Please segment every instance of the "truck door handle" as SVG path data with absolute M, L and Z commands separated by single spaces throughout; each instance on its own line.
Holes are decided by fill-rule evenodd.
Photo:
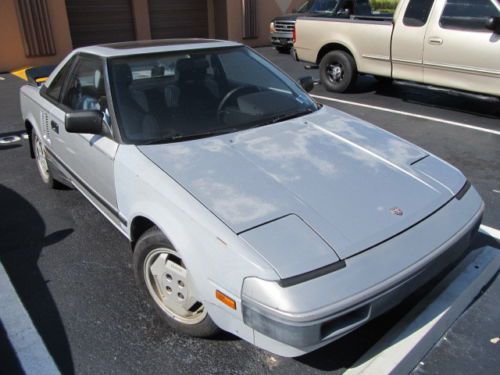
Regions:
M 59 134 L 59 126 L 55 121 L 51 121 L 51 127 L 54 132 L 58 134 Z
M 434 45 L 442 45 L 443 43 L 443 39 L 439 37 L 430 37 L 428 41 L 429 44 Z

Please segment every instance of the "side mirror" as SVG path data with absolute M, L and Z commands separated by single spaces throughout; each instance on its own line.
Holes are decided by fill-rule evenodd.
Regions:
M 485 25 L 486 29 L 493 31 L 496 34 L 500 34 L 500 17 L 496 16 L 498 17 L 489 17 L 487 20 Z
M 305 91 L 308 92 L 312 91 L 314 87 L 314 81 L 312 77 L 311 76 L 307 76 L 299 79 L 298 82 Z
M 67 132 L 71 133 L 94 134 L 101 134 L 103 130 L 102 121 L 103 123 L 103 116 L 101 112 L 96 110 L 84 110 L 82 111 L 76 111 L 67 113 L 65 119 L 65 128 Z

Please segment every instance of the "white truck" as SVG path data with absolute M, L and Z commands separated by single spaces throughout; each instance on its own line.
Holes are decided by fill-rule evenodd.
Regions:
M 329 91 L 344 92 L 354 85 L 358 74 L 371 74 L 377 77 L 401 80 L 500 97 L 500 4 L 498 0 L 400 0 L 392 20 L 375 16 L 352 17 L 348 19 L 317 17 L 300 17 L 296 23 L 293 56 L 298 60 L 319 65 L 321 82 Z

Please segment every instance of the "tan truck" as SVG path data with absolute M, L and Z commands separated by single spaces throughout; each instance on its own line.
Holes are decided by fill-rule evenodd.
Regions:
M 400 0 L 392 20 L 375 16 L 352 17 L 348 19 L 299 17 L 295 29 L 293 54 L 296 60 L 312 63 L 319 66 L 321 83 L 331 92 L 344 92 L 354 84 L 359 74 L 370 74 L 383 79 L 394 79 L 500 97 L 500 0 Z

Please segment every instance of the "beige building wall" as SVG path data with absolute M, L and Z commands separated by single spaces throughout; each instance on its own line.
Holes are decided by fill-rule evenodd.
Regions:
M 38 57 L 26 57 L 24 48 L 23 35 L 16 5 L 17 0 L 0 0 L 0 14 L 2 18 L 0 24 L 0 73 L 30 66 L 37 66 L 58 63 L 72 50 L 72 42 L 66 9 L 65 0 L 47 0 L 48 9 L 56 53 L 52 56 Z M 306 0 L 257 0 L 257 38 L 243 39 L 243 25 L 242 0 L 207 0 L 209 36 L 237 41 L 253 46 L 270 45 L 269 34 L 269 23 L 276 16 L 291 12 Z M 148 0 L 131 0 L 134 16 L 136 39 L 151 39 Z
M 258 37 L 253 39 L 243 39 L 243 27 L 242 4 L 242 0 L 227 0 L 227 6 L 228 39 L 244 43 L 254 47 L 268 45 L 270 44 L 270 36 L 269 25 L 272 19 L 280 15 L 291 12 L 305 2 L 305 0 L 257 0 L 257 33 Z
M 56 51 L 56 55 L 52 56 L 27 58 L 25 55 L 21 26 L 19 23 L 16 6 L 16 0 L 0 0 L 0 13 L 1 17 L 0 26 L 0 72 L 10 71 L 11 70 L 29 66 L 47 65 L 59 62 L 66 54 L 72 50 L 72 45 L 66 11 L 65 0 L 53 0 L 47 1 L 48 8 Z

